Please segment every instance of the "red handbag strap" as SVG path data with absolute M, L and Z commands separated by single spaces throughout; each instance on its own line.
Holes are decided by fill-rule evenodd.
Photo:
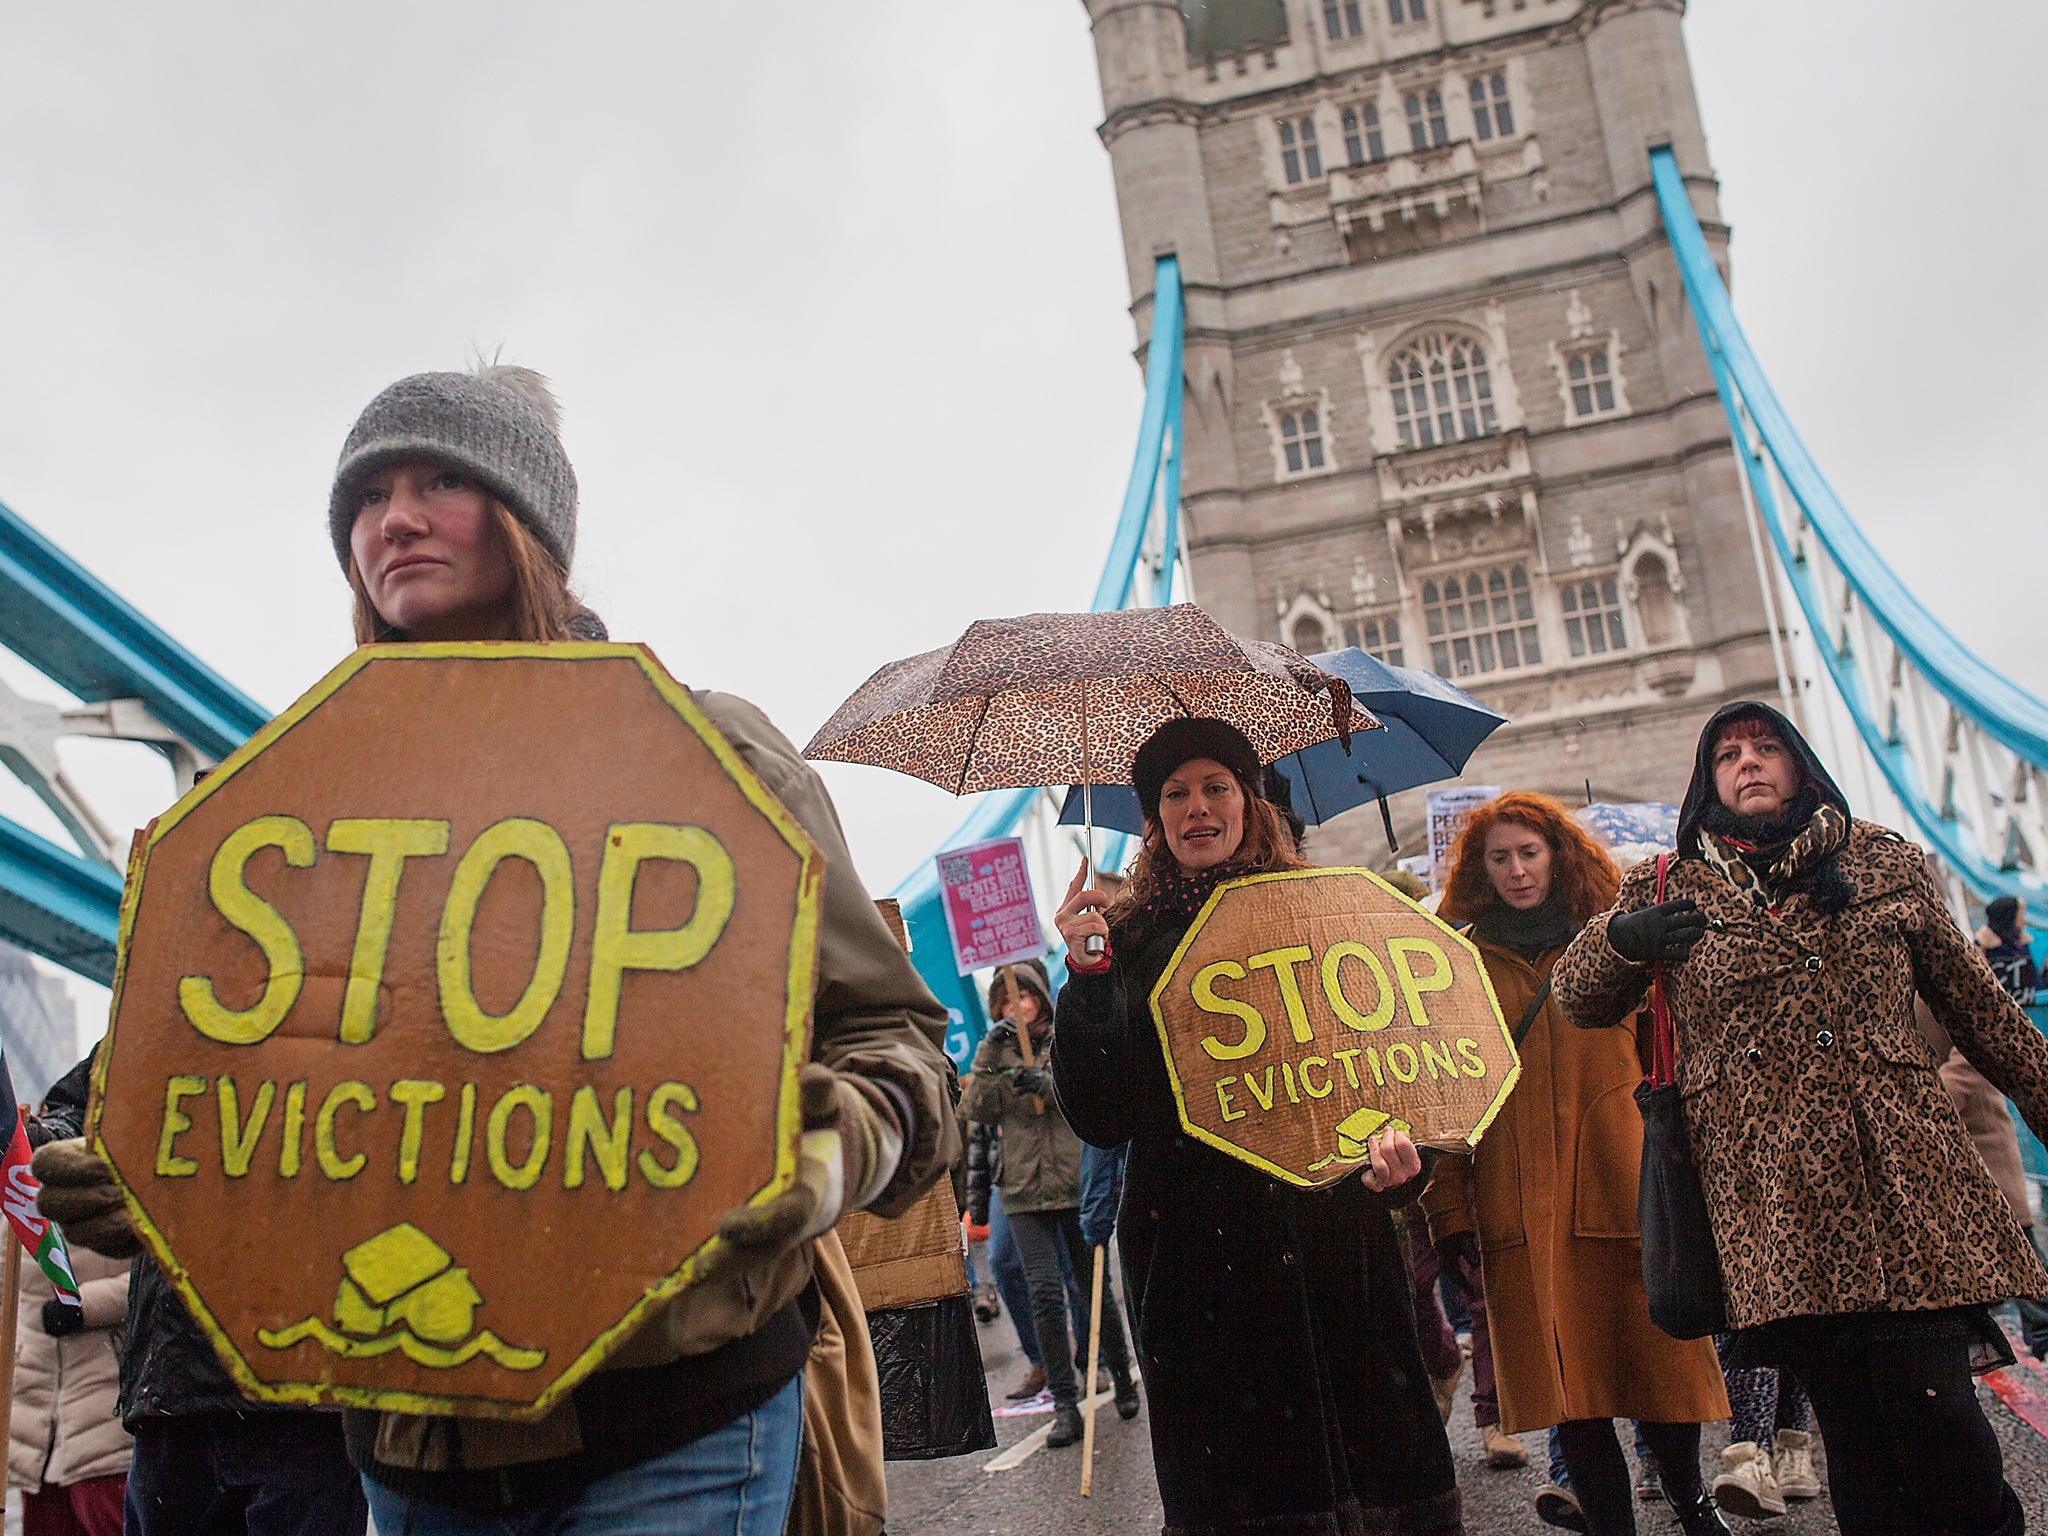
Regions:
M 1653 971 L 1650 995 L 1652 1019 L 1651 1060 L 1646 1080 L 1652 1088 L 1668 1086 L 1676 1081 L 1677 1052 L 1674 1028 L 1669 1011 L 1663 965 L 1658 964 Z M 1671 854 L 1661 853 L 1657 856 L 1655 901 L 1661 904 L 1666 898 L 1667 878 Z

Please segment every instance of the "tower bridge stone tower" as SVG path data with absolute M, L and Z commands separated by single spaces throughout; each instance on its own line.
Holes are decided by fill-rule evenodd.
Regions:
M 1233 629 L 1315 651 L 1348 644 L 1447 676 L 1511 718 L 1468 766 L 1467 780 L 1616 799 L 1677 799 L 1702 720 L 1726 699 L 1778 692 L 1760 581 L 1726 422 L 1663 234 L 1647 151 L 1670 143 L 1725 270 L 1726 241 L 1681 34 L 1683 0 L 1187 0 L 1084 0 L 1092 22 L 1138 336 L 1148 335 L 1154 258 L 1175 253 L 1186 290 L 1184 497 L 1195 597 Z M 1324 828 L 1313 851 L 1327 862 L 1384 859 L 1377 816 L 1365 811 Z M 1419 792 L 1394 802 L 1404 851 L 1414 851 L 1423 809 Z

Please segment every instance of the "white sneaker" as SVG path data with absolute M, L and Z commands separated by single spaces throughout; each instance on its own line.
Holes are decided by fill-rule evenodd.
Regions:
M 1715 1504 L 1724 1511 L 1749 1519 L 1760 1519 L 1786 1513 L 1787 1506 L 1775 1476 L 1772 1457 L 1752 1441 L 1732 1443 L 1720 1454 L 1729 1470 L 1715 1478 L 1711 1490 Z
M 1815 1468 L 1811 1449 L 1812 1437 L 1808 1432 L 1782 1430 L 1777 1432 L 1773 1461 L 1773 1471 L 1781 1494 L 1788 1499 L 1814 1499 L 1823 1491 Z

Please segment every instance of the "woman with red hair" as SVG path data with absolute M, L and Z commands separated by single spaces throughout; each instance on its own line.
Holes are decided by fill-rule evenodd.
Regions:
M 1645 1294 L 1636 1214 L 1643 1127 L 1632 1094 L 1643 1075 L 1633 1028 L 1589 1032 L 1569 1027 L 1549 996 L 1551 970 L 1580 927 L 1613 904 L 1621 878 L 1610 856 L 1556 800 L 1517 790 L 1476 809 L 1459 839 L 1440 916 L 1471 929 L 1508 1024 L 1521 1034 L 1522 1078 L 1472 1157 L 1442 1159 L 1423 1200 L 1434 1240 L 1453 1274 L 1482 1268 L 1503 1427 L 1510 1434 L 1557 1425 L 1570 1479 L 1591 1536 L 1634 1536 L 1631 1481 L 1612 1419 L 1635 1419 L 1655 1454 L 1665 1491 L 1687 1536 L 1726 1532 L 1699 1472 L 1700 1422 L 1728 1417 L 1730 1410 L 1711 1341 L 1676 1342 L 1652 1323 Z

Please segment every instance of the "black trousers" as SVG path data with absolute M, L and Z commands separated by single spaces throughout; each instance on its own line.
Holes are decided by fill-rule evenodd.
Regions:
M 1560 1447 L 1591 1536 L 1633 1536 L 1636 1530 L 1633 1491 L 1623 1452 L 1612 1420 L 1575 1420 L 1558 1425 Z M 1696 1500 L 1702 1487 L 1699 1466 L 1700 1426 L 1696 1424 L 1643 1422 L 1637 1426 L 1654 1455 L 1667 1497 L 1680 1506 Z
M 1092 1251 L 1081 1234 L 1077 1208 L 1046 1211 L 1007 1213 L 1030 1293 L 1033 1322 L 1049 1387 L 1056 1405 L 1077 1405 L 1080 1399 L 1072 1354 L 1060 1256 L 1063 1241 L 1083 1288 L 1092 1286 Z M 1129 1354 L 1113 1286 L 1105 1281 L 1102 1293 L 1101 1345 L 1104 1360 L 1119 1383 L 1129 1376 Z M 1079 1320 L 1085 1340 L 1088 1319 Z
M 1792 1364 L 1810 1396 L 1825 1448 L 1829 1490 L 1841 1536 L 2017 1536 L 2024 1518 L 2004 1484 L 2000 1444 L 1979 1403 L 1970 1366 L 1968 1341 L 1958 1339 L 1876 1339 L 1803 1353 Z
M 125 1533 L 129 1536 L 363 1536 L 369 1515 L 359 1476 L 348 1461 L 339 1412 L 296 1410 L 240 1414 L 224 1412 L 138 1420 L 131 1426 L 135 1444 L 126 1487 Z
M 2016 1303 L 2022 1330 L 2022 1340 L 2027 1350 L 2038 1359 L 2048 1361 L 2048 1302 L 2029 1298 L 2017 1298 Z M 2037 1255 L 2042 1257 L 2044 1263 L 2048 1263 L 2048 1253 L 2044 1253 L 2039 1235 L 2034 1225 L 2028 1224 L 2024 1230 Z

